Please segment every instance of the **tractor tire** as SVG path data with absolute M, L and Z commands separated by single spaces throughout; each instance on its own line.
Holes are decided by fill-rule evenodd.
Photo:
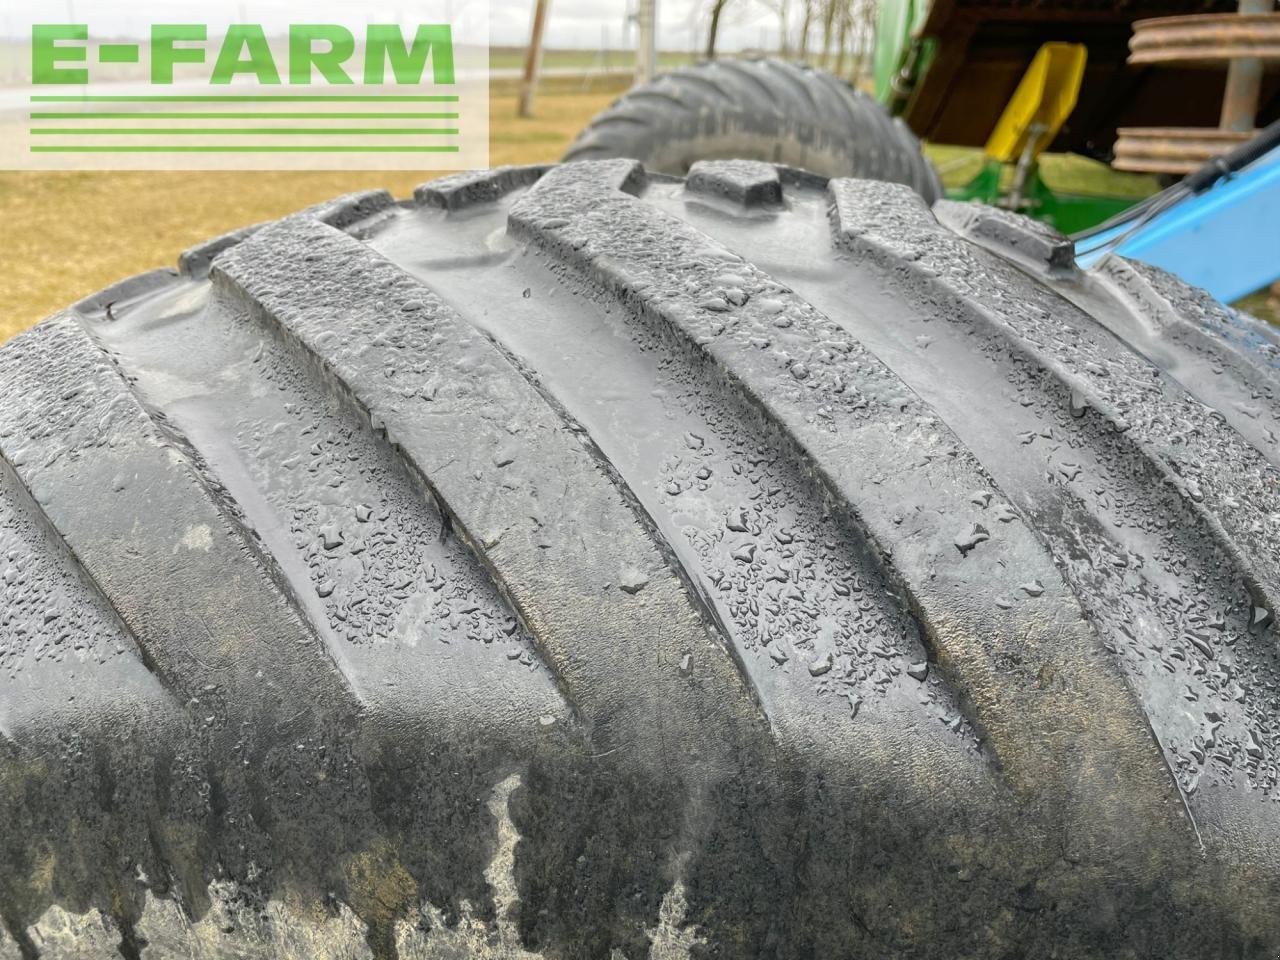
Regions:
M 425 184 L 411 202 L 366 192 L 219 238 L 59 313 L 0 348 L 0 957 L 251 958 L 1268 958 L 1280 953 L 1276 603 L 1280 600 L 1280 337 L 1158 271 L 1113 257 L 1102 270 L 1077 271 L 1065 238 L 999 210 L 942 202 L 932 211 L 905 185 L 811 176 L 757 162 L 699 162 L 683 182 L 616 160 L 465 174 Z
M 565 161 L 622 158 L 639 159 L 649 170 L 683 177 L 698 160 L 751 159 L 800 168 L 825 177 L 853 177 L 903 183 L 913 188 L 931 204 L 943 194 L 936 170 L 922 152 L 919 140 L 900 120 L 891 117 L 884 107 L 840 78 L 819 69 L 772 59 L 713 61 L 673 70 L 629 91 L 593 119 L 564 156 Z

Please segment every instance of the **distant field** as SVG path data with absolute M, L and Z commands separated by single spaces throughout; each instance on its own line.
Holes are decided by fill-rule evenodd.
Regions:
M 178 252 L 188 246 L 238 226 L 278 217 L 345 192 L 384 186 L 400 197 L 411 195 L 415 185 L 444 173 L 374 171 L 303 173 L 281 172 L 209 173 L 100 172 L 60 173 L 0 172 L 0 218 L 6 226 L 0 238 L 0 342 L 81 297 L 126 276 L 174 262 Z M 515 117 L 515 82 L 494 82 L 491 93 L 490 161 L 493 165 L 554 161 L 590 118 L 627 87 L 628 77 L 595 78 L 584 92 L 581 78 L 547 79 L 537 102 L 537 118 L 526 121 Z
M 543 58 L 543 67 L 551 69 L 578 69 L 586 71 L 593 69 L 616 69 L 633 67 L 637 59 L 633 50 L 610 50 L 606 51 L 546 49 Z M 519 47 L 490 47 L 490 69 L 516 69 L 524 67 L 525 50 Z M 659 65 L 663 67 L 674 67 L 693 62 L 698 58 L 693 54 L 684 52 L 662 51 L 659 55 Z
M 0 242 L 0 341 L 83 296 L 130 274 L 174 262 L 177 252 L 194 243 L 245 224 L 273 218 L 342 193 L 383 186 L 399 196 L 409 196 L 415 185 L 437 174 L 371 172 L 271 173 L 190 173 L 92 172 L 63 174 L 0 172 L 0 215 L 6 227 Z M 520 120 L 514 116 L 515 81 L 495 81 L 491 88 L 491 164 L 555 161 L 580 129 L 630 83 L 626 76 L 584 77 L 552 77 L 542 84 L 536 119 Z M 1156 188 L 1152 178 L 1115 173 L 1105 166 L 1079 157 L 1045 156 L 1042 166 L 1049 185 L 1061 191 L 1146 195 Z M 979 163 L 978 151 L 931 145 L 926 149 L 950 186 L 965 182 Z M 1245 308 L 1275 318 L 1279 305 L 1274 295 L 1262 294 L 1248 299 Z

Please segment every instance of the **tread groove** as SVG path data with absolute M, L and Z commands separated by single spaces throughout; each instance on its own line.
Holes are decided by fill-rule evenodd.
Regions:
M 758 690 L 766 687 L 765 710 L 779 735 L 817 750 L 807 719 L 816 708 L 831 719 L 821 733 L 832 756 L 862 756 L 866 724 L 907 745 L 906 730 L 920 731 L 926 743 L 915 747 L 970 778 L 987 758 L 973 746 L 971 716 L 936 670 L 926 686 L 909 674 L 912 664 L 927 662 L 918 622 L 882 579 L 880 565 L 843 512 L 824 503 L 824 491 L 796 461 L 795 448 L 706 367 L 701 351 L 681 338 L 634 330 L 634 325 L 609 319 L 611 299 L 587 298 L 540 309 L 532 292 L 562 277 L 562 268 L 538 254 L 535 267 L 486 284 L 481 298 L 467 273 L 451 277 L 416 251 L 442 248 L 444 224 L 428 220 L 405 228 L 415 244 L 402 248 L 392 236 L 374 241 L 380 253 L 422 279 L 464 315 L 477 317 L 480 331 L 537 373 L 540 388 L 568 420 L 582 425 L 588 439 L 623 478 L 675 554 L 683 575 L 699 584 Z M 529 309 L 489 314 L 485 301 L 503 302 L 507 296 Z M 481 246 L 484 237 L 449 232 L 456 244 Z M 880 758 L 869 755 L 855 766 L 867 777 Z M 955 736 L 934 744 L 930 732 L 940 728 Z M 610 397 L 603 421 L 593 397 Z M 751 562 L 734 552 L 753 543 Z
M 582 507 L 631 551 L 650 550 L 635 533 L 635 520 L 584 451 L 518 372 L 487 342 L 470 332 L 435 295 L 361 244 L 323 226 L 298 220 L 261 234 L 219 262 L 214 278 L 232 284 L 258 303 L 304 349 L 314 354 L 360 405 L 385 425 L 386 433 L 452 517 L 455 526 L 524 619 L 599 743 L 605 747 L 659 704 L 647 698 L 631 702 L 635 715 L 612 718 L 622 729 L 606 727 L 595 703 L 618 682 L 617 664 L 565 592 L 578 578 L 581 559 L 559 549 L 571 530 L 559 528 L 560 494 L 532 487 L 527 507 L 490 498 L 484 491 L 496 483 L 509 484 L 542 464 L 581 485 Z M 651 577 L 639 597 L 667 611 L 669 644 L 703 646 L 711 642 L 701 623 L 673 594 L 674 574 L 665 584 L 642 555 L 634 559 Z M 387 393 L 378 386 L 384 369 L 394 372 L 411 350 L 442 379 L 434 399 Z M 326 315 L 362 289 L 380 289 L 385 308 L 372 311 L 352 305 L 351 325 L 341 334 L 327 331 Z M 669 693 L 662 710 L 686 709 L 679 674 L 645 667 L 651 685 Z M 459 364 L 476 369 L 494 397 L 483 399 L 451 372 Z M 455 431 L 466 431 L 472 438 L 470 450 L 442 459 L 435 449 Z M 370 355 L 352 350 L 357 332 L 386 346 Z M 612 603 L 647 619 L 658 614 L 639 604 Z M 741 681 L 735 671 L 722 679 L 727 697 Z M 592 602 L 596 622 L 619 615 Z M 420 422 L 409 416 L 422 405 L 431 416 Z M 536 552 L 549 567 L 546 572 L 529 564 Z M 548 577 L 560 565 L 565 581 Z M 281 286 L 295 297 L 291 303 L 282 299 Z M 310 297 L 300 295 L 309 283 L 316 292 Z M 570 625 L 580 627 L 570 645 Z
M 176 703 L 173 689 L 162 682 L 162 674 L 146 649 L 139 644 L 137 635 L 126 623 L 99 583 L 71 548 L 41 506 L 23 484 L 15 468 L 0 449 L 0 489 L 7 488 L 12 492 L 8 495 L 16 513 L 20 511 L 34 517 L 42 533 L 55 545 L 56 557 L 54 563 L 61 562 L 72 569 L 71 577 L 81 582 L 89 596 L 99 604 L 111 623 L 129 645 L 128 652 L 135 657 L 140 665 L 161 684 L 161 689 L 171 703 Z M 4 519 L 8 503 L 0 498 L 0 519 Z M 13 600 L 9 598 L 8 609 L 11 613 L 15 606 Z M 8 655 L 13 650 L 3 650 Z
M 733 661 L 744 687 L 749 693 L 760 718 L 767 722 L 769 717 L 761 705 L 761 697 L 748 671 L 729 638 L 730 633 L 714 604 L 679 560 L 676 552 L 653 517 L 630 488 L 623 477 L 585 429 L 559 400 L 541 381 L 536 372 L 492 335 L 482 331 L 485 338 L 529 384 L 577 437 L 600 471 L 610 479 L 631 512 L 666 561 L 668 568 L 680 579 L 686 593 L 713 635 L 717 638 L 724 655 Z
M 723 88 L 715 81 L 713 72 L 694 68 L 680 68 L 665 75 L 673 81 L 677 80 L 710 90 L 711 94 L 718 99 L 730 102 L 733 98 L 732 93 Z M 593 126 L 601 118 L 592 121 Z
M 0 824 L 0 956 L 292 955 L 375 960 L 456 954 L 574 960 L 614 956 L 881 956 L 1244 957 L 1277 955 L 1280 942 L 1280 653 L 1276 630 L 1280 338 L 1154 270 L 1113 260 L 1092 271 L 1052 267 L 1064 241 L 999 211 L 923 205 L 907 188 L 758 163 L 705 162 L 683 181 L 625 160 L 466 173 L 421 186 L 410 203 L 371 190 L 205 243 L 165 270 L 107 288 L 0 348 Z M 769 62 L 699 67 L 657 81 L 691 109 L 618 100 L 624 113 L 711 136 L 723 153 L 793 128 L 901 179 L 930 178 L 902 125 L 827 75 Z M 775 93 L 759 131 L 738 113 L 735 142 L 713 118 L 760 98 L 760 83 Z M 652 128 L 605 120 L 600 149 Z
M 243 614 L 263 630 L 262 638 L 302 628 L 304 637 L 289 641 L 293 659 L 304 649 L 321 652 L 318 665 L 307 659 L 294 659 L 289 668 L 307 671 L 315 684 L 337 683 L 329 692 L 335 707 L 343 702 L 346 686 L 329 650 L 323 649 L 288 593 L 284 593 L 270 565 L 252 543 L 226 499 L 210 488 L 196 465 L 183 456 L 168 453 L 161 426 L 144 408 L 74 312 L 21 337 L 32 356 L 10 350 L 0 366 L 0 378 L 8 389 L 40 395 L 56 389 L 59 381 L 33 382 L 45 372 L 38 359 L 41 353 L 62 354 L 57 377 L 83 384 L 73 389 L 80 408 L 64 412 L 63 432 L 36 444 L 44 462 L 39 467 L 0 449 L 26 485 L 41 484 L 44 473 L 75 457 L 93 464 L 90 477 L 136 474 L 151 481 L 148 508 L 163 511 L 167 508 L 173 521 L 187 525 L 185 550 L 193 557 L 207 555 L 214 567 L 231 562 L 231 550 L 254 556 L 252 567 L 263 579 L 264 592 L 247 592 Z M 80 538 L 67 543 L 122 616 L 171 689 L 192 693 L 192 681 L 225 683 L 244 709 L 269 708 L 257 686 L 245 681 L 246 666 L 224 658 L 216 667 L 200 661 L 213 652 L 182 648 L 158 633 L 149 606 L 194 618 L 193 627 L 209 631 L 208 622 L 219 618 L 208 607 L 181 614 L 173 606 L 178 600 L 151 590 L 134 599 L 133 617 L 116 600 L 125 586 L 127 564 L 141 558 L 117 558 L 91 524 Z M 64 538 L 83 523 L 80 505 L 62 500 L 56 517 L 46 502 L 40 505 Z M 142 490 L 126 481 L 118 493 L 122 519 L 130 509 L 144 516 Z M 0 433 L 30 434 L 31 428 L 11 416 L 0 421 Z M 128 446 L 108 444 L 127 426 L 138 433 Z M 100 413 L 95 423 L 85 423 L 91 397 Z M 202 491 L 190 501 L 180 503 L 175 493 Z M 115 527 L 113 537 L 129 537 L 126 530 Z M 283 668 L 288 660 L 277 657 L 275 665 Z M 138 627 L 147 622 L 150 637 Z
M 1152 379 L 1143 360 L 1126 348 L 1106 349 L 1094 343 L 1092 330 L 1104 328 L 1062 299 L 1057 316 L 1071 317 L 1070 340 L 1054 341 L 1054 329 L 1025 308 L 1015 314 L 999 306 L 996 298 L 983 294 L 970 278 L 990 277 L 999 260 L 985 259 L 946 232 L 910 192 L 888 191 L 866 204 L 866 186 L 849 181 L 833 183 L 832 223 L 837 242 L 852 252 L 862 251 L 913 274 L 951 296 L 969 320 L 1011 352 L 1049 372 L 1056 402 L 1069 403 L 1075 411 L 1093 410 L 1106 421 L 1119 444 L 1183 496 L 1187 511 L 1214 533 L 1224 551 L 1239 563 L 1244 577 L 1273 585 L 1267 591 L 1269 602 L 1280 600 L 1280 565 L 1257 546 L 1247 551 L 1250 539 L 1230 534 L 1203 502 L 1216 485 L 1214 477 L 1195 470 L 1192 464 L 1213 462 L 1218 458 L 1204 455 L 1170 461 L 1156 452 L 1156 445 L 1173 451 L 1179 443 L 1166 433 L 1172 426 L 1155 419 L 1143 423 L 1143 400 L 1163 392 L 1160 382 Z M 1275 499 L 1275 477 L 1270 485 L 1261 482 L 1267 470 L 1251 471 L 1248 460 L 1262 458 L 1252 447 L 1241 450 L 1234 434 L 1217 429 L 1195 406 L 1183 404 L 1187 420 L 1201 420 L 1201 431 L 1186 435 L 1184 442 L 1194 444 L 1199 436 L 1219 437 L 1218 456 L 1233 452 L 1240 480 L 1248 489 L 1254 528 L 1261 520 L 1258 507 Z M 1034 288 L 1012 264 L 999 268 L 1000 287 L 1023 293 L 1031 303 Z M 1064 365 L 1068 362 L 1105 372 L 1090 379 Z M 1125 418 L 1116 404 L 1127 400 L 1133 415 Z M 1224 514 L 1234 516 L 1237 508 L 1228 506 Z M 1124 388 L 1107 386 L 1112 382 L 1123 382 Z M 1182 470 L 1190 468 L 1191 476 L 1184 479 Z M 1046 318 L 1049 312 L 1037 302 Z
M 859 183 L 832 184 L 838 201 L 830 216 L 835 246 L 854 257 L 849 286 L 862 289 L 875 276 L 885 277 L 917 317 L 908 328 L 929 330 L 927 357 L 896 346 L 895 363 L 929 372 L 938 404 L 972 403 L 953 418 L 1016 497 L 1037 507 L 1035 526 L 1062 564 L 1069 582 L 1156 723 L 1151 726 L 1184 794 L 1215 783 L 1224 772 L 1197 744 L 1217 742 L 1229 776 L 1245 774 L 1265 791 L 1274 788 L 1274 776 L 1251 762 L 1258 743 L 1275 743 L 1274 715 L 1232 678 L 1246 673 L 1264 687 L 1280 678 L 1273 638 L 1250 622 L 1258 609 L 1272 609 L 1275 586 L 1261 519 L 1251 522 L 1240 501 L 1248 500 L 1257 517 L 1276 511 L 1276 489 L 1263 483 L 1272 467 L 1231 429 L 1106 330 L 1008 264 L 951 236 L 907 191 L 886 189 L 873 201 Z M 1063 350 L 1077 368 L 1089 363 L 1130 396 L 1102 395 L 1064 366 Z M 1011 458 L 1002 436 L 1019 433 L 1027 453 Z M 1172 697 L 1195 705 L 1174 711 L 1162 708 Z M 1167 456 L 1181 457 L 1186 476 L 1164 462 Z M 1213 480 L 1199 472 L 1212 461 Z M 1041 457 L 1049 473 L 1035 476 Z M 1203 788 L 1189 806 L 1205 803 Z M 1131 426 L 1119 424 L 1117 406 Z
M 857 493 L 870 482 L 890 487 L 891 471 L 919 471 L 897 455 L 868 465 L 846 465 L 836 451 L 849 449 L 853 433 L 837 442 L 810 419 L 822 409 L 832 429 L 864 431 L 867 450 L 884 449 L 890 431 L 907 427 L 908 418 L 889 410 L 919 408 L 907 388 L 853 342 L 834 352 L 823 345 L 842 336 L 829 321 L 770 282 L 754 268 L 683 225 L 672 222 L 612 188 L 634 165 L 616 161 L 555 169 L 511 208 L 511 227 L 552 255 L 587 273 L 635 313 L 649 314 L 699 346 L 772 422 L 783 424 L 838 501 L 846 505 L 884 557 L 894 556 L 888 570 L 913 605 L 944 668 L 955 673 L 969 690 L 981 691 L 997 679 L 981 662 L 1015 646 L 1023 657 L 1037 658 L 1034 626 L 947 623 L 954 614 L 942 615 L 953 563 L 995 562 L 990 550 L 967 557 L 940 528 L 914 534 L 929 546 L 917 545 L 891 522 L 890 513 L 921 510 L 924 503 L 892 504 Z M 1075 665 L 1053 657 L 1059 669 L 1084 671 L 1072 684 L 1075 696 L 1104 697 L 1107 711 L 1131 715 L 1135 729 L 1107 746 L 1108 764 L 1123 753 L 1134 765 L 1118 776 L 1138 776 L 1171 791 L 1163 767 L 1142 759 L 1150 739 L 1127 688 L 1087 662 L 1096 639 L 1064 584 L 1045 588 L 1055 596 L 1053 617 L 1082 657 Z M 1002 698 L 978 701 L 978 715 L 1007 771 L 1022 788 L 1042 789 L 1061 775 L 1064 758 L 1090 752 L 1115 734 L 1091 730 L 1089 747 L 1077 741 L 1057 743 L 1051 761 L 1040 745 L 1023 742 L 1025 716 L 1072 708 L 1019 699 L 1018 710 L 1007 713 L 1009 696 L 1018 699 L 1010 679 L 1001 679 Z M 950 447 L 948 473 L 963 467 L 968 487 L 991 490 L 990 481 L 968 457 L 955 455 L 955 441 L 942 430 L 917 448 L 918 431 L 908 430 L 895 444 L 909 441 L 908 456 L 925 462 Z M 724 319 L 735 325 L 717 332 L 699 297 L 710 295 L 721 270 L 741 276 L 748 304 Z M 1020 562 L 1033 565 L 1045 585 L 1060 581 L 1042 548 L 1012 526 L 1002 536 L 1021 548 Z M 748 342 L 752 331 L 774 329 L 786 353 L 761 354 Z M 763 322 L 750 300 L 779 301 L 789 326 Z M 949 510 L 934 499 L 928 509 L 952 514 L 955 525 L 973 508 L 953 504 Z M 662 237 L 643 257 L 633 247 L 634 236 Z M 985 651 L 962 638 L 988 634 Z M 1092 725 L 1087 717 L 1073 713 L 1084 729 Z M 938 489 L 955 489 L 953 478 Z M 822 400 L 807 395 L 812 388 Z
M 800 98 L 806 102 L 815 115 L 821 115 L 822 110 L 807 82 L 809 75 L 808 71 L 796 69 L 791 64 L 779 61 L 767 60 L 762 62 L 763 68 L 781 79 L 799 92 Z
M 1263 324 L 1235 316 L 1171 276 L 1138 262 L 1112 257 L 1090 271 L 1097 285 L 1121 310 L 1097 309 L 1093 311 L 1112 333 L 1126 340 L 1151 363 L 1162 368 L 1187 391 L 1220 414 L 1263 455 L 1280 468 L 1280 394 L 1274 382 L 1280 371 L 1280 338 Z M 1083 308 L 1091 305 L 1074 289 L 1065 289 L 1063 293 Z M 1231 372 L 1228 378 L 1215 371 L 1218 367 Z
M 455 729 L 499 715 L 522 712 L 557 717 L 566 712 L 518 619 L 465 547 L 452 538 L 437 504 L 361 410 L 328 384 L 332 379 L 241 293 L 216 283 L 202 308 L 180 321 L 180 326 L 156 331 L 122 322 L 102 328 L 118 366 L 164 422 L 234 503 L 307 617 L 331 643 L 367 714 L 399 715 L 436 730 Z M 472 698 L 445 709 L 449 691 L 478 669 L 494 679 Z M 198 383 L 218 377 L 225 386 L 218 396 L 174 398 L 174 385 Z M 175 337 L 204 344 L 199 354 L 175 354 L 166 347 Z M 440 623 L 419 625 L 424 607 Z
M 756 71 L 754 62 L 748 62 L 732 60 L 728 61 L 720 61 L 720 69 L 742 79 L 757 90 L 763 103 L 773 103 L 778 93 L 771 89 L 761 78 Z

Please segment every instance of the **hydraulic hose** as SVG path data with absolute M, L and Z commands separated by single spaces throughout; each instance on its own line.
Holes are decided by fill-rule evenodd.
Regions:
M 1077 243 L 1126 225 L 1144 223 L 1186 197 L 1203 192 L 1223 178 L 1232 175 L 1280 146 L 1280 119 L 1264 128 L 1252 139 L 1212 159 L 1170 187 L 1148 198 L 1101 223 L 1072 235 L 1072 239 Z

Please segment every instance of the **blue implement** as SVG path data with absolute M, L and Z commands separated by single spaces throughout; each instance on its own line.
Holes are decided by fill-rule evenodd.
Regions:
M 1110 250 L 1166 270 L 1211 293 L 1218 300 L 1229 303 L 1262 288 L 1280 278 L 1280 149 L 1275 149 L 1201 193 L 1188 196 L 1141 225 L 1125 224 L 1081 241 L 1077 261 L 1086 268 Z

